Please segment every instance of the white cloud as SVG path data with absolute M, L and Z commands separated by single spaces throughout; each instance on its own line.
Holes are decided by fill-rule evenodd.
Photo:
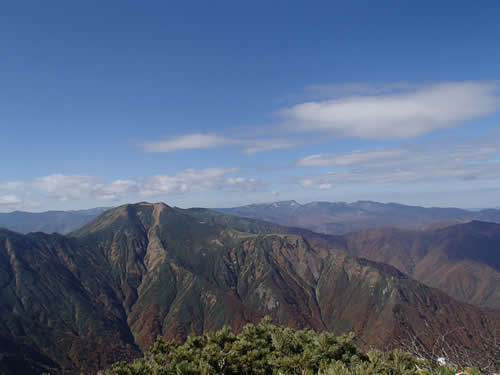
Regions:
M 295 183 L 305 188 L 319 188 L 335 184 L 405 183 L 436 181 L 450 181 L 491 180 L 500 179 L 500 140 L 494 139 L 474 141 L 466 144 L 462 143 L 448 144 L 443 143 L 412 145 L 382 150 L 361 151 L 323 155 L 312 155 L 294 162 L 298 166 L 315 168 L 320 167 L 332 168 L 328 173 L 291 179 Z
M 24 210 L 36 208 L 40 206 L 40 203 L 38 202 L 27 199 L 23 199 L 17 195 L 11 194 L 4 194 L 0 196 L 0 211 Z
M 214 148 L 216 147 L 234 144 L 236 141 L 226 137 L 210 134 L 194 133 L 159 141 L 146 142 L 141 145 L 142 149 L 147 152 L 172 152 L 186 150 L 199 149 Z
M 22 201 L 20 198 L 15 195 L 8 194 L 6 195 L 0 195 L 0 206 L 9 206 L 16 205 L 22 202 Z
M 146 196 L 155 196 L 163 194 L 178 193 L 185 193 L 195 191 L 215 189 L 220 190 L 224 189 L 250 191 L 255 190 L 260 184 L 255 178 L 233 177 L 226 176 L 237 171 L 236 168 L 225 169 L 223 168 L 207 168 L 205 169 L 187 169 L 172 175 L 157 175 L 145 179 L 141 187 L 141 195 Z
M 53 174 L 53 175 L 46 176 L 34 179 L 30 184 L 25 184 L 25 186 L 29 186 L 44 193 L 48 196 L 62 201 L 83 199 L 88 198 L 100 200 L 118 200 L 129 194 L 139 190 L 139 185 L 136 181 L 119 179 L 109 183 L 104 183 L 97 177 L 92 176 L 76 175 Z
M 356 95 L 367 95 L 374 96 L 372 95 L 390 94 L 417 89 L 422 86 L 403 81 L 401 82 L 396 82 L 368 84 L 361 82 L 353 82 L 334 84 L 319 84 L 307 86 L 304 91 L 306 96 L 311 99 L 319 99 L 327 97 L 330 99 Z
M 71 199 L 80 199 L 84 197 L 91 197 L 97 195 L 99 191 L 103 188 L 103 185 L 99 183 L 98 177 L 77 175 L 52 174 L 50 175 L 34 179 L 30 186 L 45 193 L 49 196 L 65 201 Z
M 300 185 L 305 188 L 310 188 L 315 187 L 320 185 L 321 183 L 318 184 L 314 182 L 319 178 L 313 178 L 315 179 L 309 178 L 298 179 L 299 186 Z
M 142 195 L 148 196 L 173 193 L 184 193 L 196 190 L 200 190 L 214 188 L 223 184 L 225 180 L 225 176 L 236 171 L 236 169 L 210 168 L 202 169 L 193 169 L 191 168 L 172 175 L 158 175 L 150 177 L 144 180 L 141 191 Z
M 320 184 L 318 188 L 321 190 L 328 190 L 332 188 L 332 184 L 328 183 L 322 183 L 324 184 Z
M 405 153 L 406 151 L 402 149 L 387 149 L 385 150 L 361 151 L 356 151 L 339 154 L 321 155 L 317 154 L 308 156 L 304 158 L 300 159 L 295 162 L 295 165 L 306 167 L 328 167 L 357 165 L 363 162 L 368 162 L 378 160 L 384 160 L 388 158 L 398 157 Z
M 408 138 L 420 136 L 431 132 L 435 130 L 454 127 L 465 121 L 493 113 L 500 107 L 499 88 L 496 83 L 486 82 L 449 82 L 420 87 L 410 91 L 391 93 L 372 94 L 342 97 L 333 100 L 308 102 L 296 105 L 281 112 L 287 120 L 291 127 L 303 131 L 327 131 L 346 136 L 377 139 L 392 138 Z
M 96 199 L 103 200 L 118 200 L 123 197 L 131 193 L 135 192 L 139 190 L 140 186 L 137 182 L 130 180 L 116 180 L 109 184 L 101 185 L 99 189 L 96 192 Z
M 158 175 L 131 180 L 127 179 L 118 179 L 107 183 L 94 176 L 54 174 L 37 178 L 28 182 L 23 182 L 23 191 L 26 196 L 41 194 L 46 197 L 60 201 L 79 200 L 85 200 L 116 201 L 126 199 L 135 196 L 149 197 L 173 194 L 180 194 L 198 191 L 213 190 L 242 191 L 256 191 L 264 186 L 258 179 L 231 175 L 237 172 L 238 168 L 206 168 L 204 169 L 188 169 L 169 175 Z M 0 195 L 0 205 L 12 205 L 22 203 L 21 199 L 14 195 Z M 4 183 L 5 186 L 11 186 L 10 183 Z
M 189 150 L 215 148 L 223 146 L 231 146 L 238 147 L 242 153 L 251 154 L 285 148 L 293 147 L 295 143 L 285 139 L 238 139 L 212 134 L 193 133 L 171 138 L 166 140 L 146 142 L 140 145 L 144 152 L 158 152 L 165 153 Z
M 271 139 L 269 140 L 256 140 L 248 141 L 244 142 L 245 146 L 242 150 L 242 152 L 248 154 L 252 154 L 261 152 L 274 150 L 294 147 L 295 143 L 288 140 L 282 139 Z
M 22 182 L 18 181 L 9 181 L 11 182 L 1 183 L 0 184 L 0 189 L 3 190 L 15 190 L 20 189 L 22 188 L 24 184 Z

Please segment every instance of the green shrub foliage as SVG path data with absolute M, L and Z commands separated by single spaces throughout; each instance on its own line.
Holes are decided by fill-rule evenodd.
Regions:
M 227 375 L 252 374 L 275 375 L 281 374 L 298 375 L 318 374 L 327 375 L 369 375 L 373 374 L 408 375 L 453 375 L 459 370 L 451 367 L 432 368 L 429 364 L 406 353 L 397 351 L 386 353 L 374 350 L 364 353 L 359 350 L 353 342 L 353 335 L 345 335 L 337 337 L 327 332 L 317 333 L 311 330 L 297 330 L 272 325 L 270 319 L 266 318 L 257 325 L 247 324 L 237 336 L 227 327 L 216 332 L 198 336 L 191 336 L 183 343 L 173 341 L 165 342 L 160 338 L 142 358 L 128 364 L 120 361 L 99 375 L 209 375 L 222 374 Z M 475 375 L 480 373 L 466 370 L 465 374 Z

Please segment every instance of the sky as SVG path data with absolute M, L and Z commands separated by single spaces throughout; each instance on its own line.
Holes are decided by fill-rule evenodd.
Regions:
M 467 1 L 235 1 L 20 1 L 0 3 L 0 212 L 78 209 L 140 201 L 160 201 L 179 207 L 223 207 L 293 199 L 299 202 L 372 200 L 425 206 L 500 207 L 500 1 Z

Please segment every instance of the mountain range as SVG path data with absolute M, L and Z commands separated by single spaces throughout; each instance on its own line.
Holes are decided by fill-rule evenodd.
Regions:
M 500 308 L 500 225 L 494 223 L 500 221 L 500 210 L 490 209 L 471 211 L 454 208 L 427 208 L 391 203 L 387 204 L 365 201 L 345 203 L 314 202 L 302 205 L 294 201 L 285 201 L 266 204 L 258 204 L 227 209 L 218 209 L 218 211 L 246 217 L 268 220 L 285 225 L 292 225 L 323 233 L 338 234 L 324 237 L 324 241 L 350 254 L 393 265 L 403 272 L 428 285 L 439 288 L 454 298 L 473 304 Z M 482 222 L 477 220 L 489 221 L 493 223 Z
M 105 211 L 110 208 L 102 207 L 84 210 L 62 211 L 49 211 L 37 213 L 20 211 L 16 211 L 8 213 L 0 213 L 0 227 L 21 233 L 38 232 L 67 234 L 86 224 Z
M 307 228 L 315 232 L 330 234 L 344 234 L 372 228 L 391 227 L 417 230 L 426 228 L 430 225 L 438 223 L 457 223 L 475 220 L 500 223 L 500 209 L 485 209 L 477 211 L 473 211 L 456 208 L 441 208 L 435 207 L 427 208 L 416 206 L 411 206 L 394 203 L 383 203 L 368 201 L 359 201 L 351 203 L 339 202 L 313 202 L 305 204 L 300 204 L 292 200 L 262 204 L 254 204 L 245 206 L 229 208 L 220 208 L 214 209 L 221 212 L 234 215 L 270 221 L 287 226 Z
M 257 220 L 241 218 L 205 209 L 180 209 L 160 203 L 152 204 L 143 202 L 107 210 L 89 223 L 68 235 L 38 233 L 22 234 L 7 230 L 0 230 L 0 370 L 7 374 L 39 374 L 44 371 L 67 374 L 92 373 L 116 360 L 127 360 L 137 356 L 159 336 L 182 339 L 193 332 L 197 334 L 230 325 L 237 330 L 248 322 L 255 322 L 268 314 L 275 322 L 299 328 L 306 327 L 338 333 L 354 331 L 363 345 L 384 348 L 395 345 L 401 337 L 414 336 L 430 347 L 439 334 L 448 334 L 451 343 L 478 355 L 485 355 L 489 349 L 483 345 L 485 338 L 499 337 L 500 311 L 459 302 L 441 291 L 418 282 L 392 266 L 352 255 L 357 248 L 350 238 L 326 235 Z
M 229 208 L 217 208 L 213 210 L 233 215 L 263 220 L 281 224 L 285 226 L 305 228 L 318 233 L 331 234 L 335 235 L 376 228 L 389 227 L 418 230 L 432 228 L 475 220 L 500 223 L 500 209 L 467 210 L 456 208 L 429 208 L 392 203 L 383 203 L 368 201 L 360 201 L 351 203 L 339 202 L 313 202 L 301 205 L 294 200 Z M 110 207 L 99 207 L 86 210 L 60 211 L 49 211 L 37 213 L 18 211 L 7 213 L 0 213 L 0 227 L 21 233 L 38 232 L 68 234 L 89 222 Z
M 258 220 L 222 214 L 216 215 L 211 211 L 200 209 L 190 209 L 190 214 L 206 220 L 208 211 L 211 220 L 229 225 L 239 230 L 257 233 L 265 232 L 284 233 L 294 233 L 302 236 L 316 248 L 333 248 L 348 254 L 391 265 L 414 278 L 426 284 L 440 289 L 456 299 L 481 306 L 500 308 L 500 224 L 475 221 L 457 224 L 440 222 L 429 226 L 424 230 L 412 230 L 393 228 L 380 228 L 351 233 L 344 235 L 325 235 L 301 228 L 288 227 Z

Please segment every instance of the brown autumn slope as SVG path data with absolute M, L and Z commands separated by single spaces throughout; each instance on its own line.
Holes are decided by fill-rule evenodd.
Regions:
M 141 203 L 122 206 L 106 212 L 70 237 L 39 234 L 21 235 L 7 231 L 1 231 L 0 246 L 1 315 L 0 336 L 1 349 L 0 368 L 11 374 L 19 373 L 19 365 L 24 366 L 23 374 L 39 374 L 42 368 L 51 368 L 57 373 L 77 374 L 81 369 L 91 373 L 113 361 L 130 358 L 152 343 L 157 336 L 184 338 L 191 333 L 200 333 L 230 325 L 237 329 L 247 322 L 254 322 L 268 314 L 277 322 L 295 327 L 306 327 L 338 333 L 354 330 L 363 343 L 383 348 L 409 333 L 420 336 L 426 344 L 431 345 L 437 334 L 453 331 L 450 336 L 454 343 L 482 355 L 484 337 L 499 336 L 500 312 L 458 302 L 439 291 L 409 278 L 391 266 L 360 259 L 335 250 L 314 248 L 299 234 L 254 234 L 238 231 L 228 226 L 200 219 L 181 210 L 162 204 Z
M 376 229 L 349 234 L 344 236 L 346 249 L 350 254 L 381 262 L 390 264 L 425 284 L 438 288 L 457 299 L 478 305 L 500 308 L 500 224 L 473 221 L 468 223 L 447 226 L 433 230 L 419 231 L 414 231 L 390 228 Z

